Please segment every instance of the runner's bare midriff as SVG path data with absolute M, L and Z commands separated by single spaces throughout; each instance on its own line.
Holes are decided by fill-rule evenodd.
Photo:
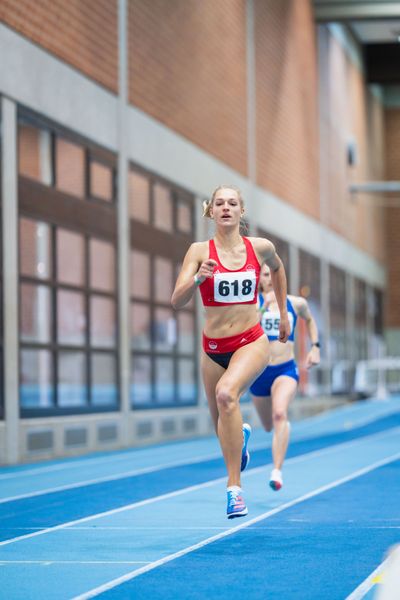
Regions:
M 232 306 L 214 307 L 207 307 L 205 310 L 205 319 L 204 332 L 207 337 L 212 337 L 219 338 L 237 335 L 255 326 L 259 321 L 259 315 L 255 304 L 247 304 L 240 305 L 236 304 Z
M 270 356 L 270 360 L 269 364 L 273 366 L 274 365 L 278 365 L 294 359 L 294 343 L 291 341 L 287 341 L 286 343 L 282 343 L 277 340 L 273 340 L 269 342 Z

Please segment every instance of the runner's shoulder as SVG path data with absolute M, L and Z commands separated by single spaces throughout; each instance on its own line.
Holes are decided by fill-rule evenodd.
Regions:
M 188 252 L 193 257 L 202 261 L 206 260 L 208 257 L 208 250 L 209 244 L 208 239 L 207 241 L 193 242 L 190 246 Z
M 302 312 L 300 311 L 307 307 L 307 301 L 304 297 L 300 296 L 290 295 L 288 293 L 288 298 L 292 304 L 296 312 L 297 313 Z
M 266 238 L 256 237 L 248 237 L 248 239 L 257 253 L 265 259 L 271 256 L 275 253 L 275 247 L 273 243 Z

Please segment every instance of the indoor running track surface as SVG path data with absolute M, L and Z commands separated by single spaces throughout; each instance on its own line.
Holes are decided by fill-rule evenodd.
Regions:
M 385 575 L 384 559 L 389 548 L 400 542 L 400 396 L 386 401 L 371 400 L 350 405 L 292 424 L 292 437 L 284 472 L 284 488 L 274 493 L 268 486 L 271 435 L 257 429 L 250 438 L 251 463 L 241 478 L 250 515 L 242 519 L 226 520 L 225 470 L 216 438 L 211 438 L 166 444 L 148 448 L 92 455 L 84 457 L 2 469 L 0 473 L 0 597 L 9 600 L 55 600 L 92 598 L 146 600 L 217 600 L 225 595 L 231 600 L 265 600 L 276 598 L 287 600 L 335 600 L 373 598 Z

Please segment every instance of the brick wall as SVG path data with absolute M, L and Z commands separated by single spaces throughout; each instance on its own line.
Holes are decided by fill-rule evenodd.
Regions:
M 257 116 L 257 179 L 259 184 L 312 217 L 319 218 L 319 157 L 317 63 L 314 22 L 309 0 L 255 0 L 256 90 Z
M 386 237 L 388 282 L 386 312 L 386 326 L 400 328 L 400 217 L 400 207 L 386 208 Z M 385 115 L 386 147 L 387 171 L 387 180 L 400 180 L 400 109 L 387 109 Z
M 321 190 L 324 207 L 324 222 L 332 229 L 356 246 L 381 261 L 385 261 L 384 224 L 384 210 L 377 205 L 379 199 L 369 194 L 358 194 L 352 197 L 348 190 L 349 184 L 384 179 L 384 138 L 383 109 L 382 104 L 366 86 L 363 75 L 358 66 L 349 60 L 341 44 L 324 29 L 320 34 L 320 51 L 322 87 L 321 126 L 323 145 L 321 156 L 322 169 Z M 357 150 L 357 163 L 351 167 L 347 161 L 347 146 L 350 141 L 355 141 Z
M 0 0 L 0 20 L 10 27 L 40 46 L 112 91 L 117 92 L 118 78 L 117 0 Z
M 246 70 L 246 13 L 245 0 L 131 0 L 129 4 L 129 101 L 133 104 L 241 173 L 247 173 Z

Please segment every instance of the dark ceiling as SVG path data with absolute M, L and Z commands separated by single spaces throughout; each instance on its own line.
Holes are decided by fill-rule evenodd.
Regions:
M 367 81 L 384 85 L 400 85 L 400 1 L 344 0 L 313 0 L 316 23 L 339 22 L 347 26 L 350 31 L 360 44 L 363 50 Z

